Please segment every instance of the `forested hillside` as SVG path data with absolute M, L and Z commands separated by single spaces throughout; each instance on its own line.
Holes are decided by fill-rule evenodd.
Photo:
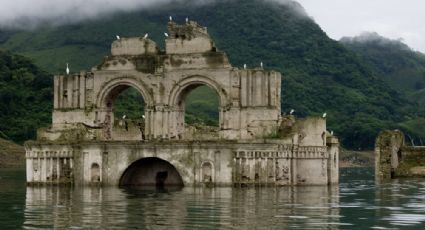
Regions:
M 0 51 L 0 138 L 10 139 L 20 143 L 31 138 L 34 138 L 37 128 L 48 125 L 51 121 L 52 99 L 52 76 L 46 72 L 42 71 L 29 60 L 19 55 L 13 55 L 7 52 Z
M 0 35 L 1 47 L 30 57 L 39 65 L 52 73 L 64 72 L 65 62 L 70 62 L 71 71 L 77 72 L 81 69 L 89 69 L 100 62 L 103 56 L 109 53 L 110 45 L 117 34 L 123 37 L 130 36 L 141 36 L 148 32 L 151 38 L 163 46 L 164 34 L 169 15 L 173 16 L 175 20 L 183 23 L 186 17 L 197 21 L 202 25 L 207 26 L 210 33 L 215 40 L 217 47 L 227 53 L 233 65 L 241 66 L 245 63 L 250 67 L 258 66 L 262 60 L 266 69 L 275 69 L 283 73 L 282 96 L 282 105 L 283 113 L 295 108 L 295 114 L 300 117 L 318 115 L 328 112 L 328 128 L 340 137 L 344 147 L 359 149 L 371 148 L 378 132 L 383 129 L 394 128 L 401 128 L 416 137 L 424 133 L 402 124 L 413 121 L 420 122 L 425 115 L 423 111 L 418 109 L 415 103 L 408 101 L 405 96 L 391 87 L 375 73 L 372 66 L 366 63 L 357 55 L 338 42 L 330 39 L 312 19 L 306 16 L 303 8 L 296 3 L 281 5 L 270 1 L 256 0 L 225 0 L 189 7 L 194 0 L 157 7 L 153 9 L 136 11 L 131 13 L 120 13 L 108 17 L 55 28 L 40 28 L 35 31 L 9 32 Z M 211 104 L 209 97 L 198 98 L 197 103 L 207 110 Z
M 420 109 L 425 107 L 425 54 L 413 50 L 400 40 L 394 40 L 383 37 L 375 33 L 364 33 L 356 37 L 346 37 L 339 40 L 343 45 L 357 54 L 365 63 L 369 65 L 376 76 L 385 81 L 397 91 L 408 99 L 412 104 L 416 104 L 416 108 Z M 416 135 L 421 133 L 425 133 L 425 125 L 423 117 L 413 117 L 401 123 L 398 125 L 417 137 L 412 137 L 417 144 L 422 144 L 423 135 Z
M 400 40 L 392 40 L 381 36 L 376 33 L 365 33 L 356 37 L 346 37 L 340 40 L 342 44 L 360 56 L 366 63 L 370 65 L 377 76 L 386 81 L 395 89 L 401 93 L 405 93 L 408 98 L 413 102 L 418 102 L 421 106 L 425 106 L 425 54 L 414 51 Z

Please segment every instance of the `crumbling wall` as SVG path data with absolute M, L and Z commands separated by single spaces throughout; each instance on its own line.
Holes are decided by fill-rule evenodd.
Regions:
M 401 149 L 401 158 L 399 162 L 398 166 L 395 170 L 394 176 L 397 177 L 425 177 L 425 148 L 424 146 L 418 147 L 407 146 L 403 146 Z
M 380 133 L 376 140 L 375 145 L 375 175 L 378 180 L 383 179 L 392 179 L 395 175 L 395 170 L 398 166 L 400 158 L 401 153 L 401 149 L 405 142 L 404 135 L 401 131 L 397 130 L 389 131 L 391 130 L 385 130 Z
M 111 53 L 113 56 L 122 55 L 136 55 L 151 54 L 155 54 L 159 52 L 159 49 L 155 42 L 149 39 L 141 37 L 133 37 L 131 38 L 122 38 L 114 41 L 111 46 Z
M 183 25 L 178 25 L 173 22 L 169 22 L 168 27 L 169 35 L 166 40 L 166 52 L 169 54 L 179 54 L 200 53 L 212 51 L 215 49 L 214 45 L 212 41 L 207 32 L 207 28 L 199 26 L 195 21 L 191 21 Z

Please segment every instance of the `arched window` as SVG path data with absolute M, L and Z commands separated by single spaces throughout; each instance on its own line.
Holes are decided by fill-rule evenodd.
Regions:
M 106 103 L 108 114 L 106 114 L 104 122 L 106 139 L 115 140 L 141 140 L 145 139 L 145 102 L 143 97 L 138 90 L 128 85 L 118 85 L 110 91 L 106 99 Z
M 185 100 L 185 123 L 191 125 L 195 124 L 199 124 L 214 127 L 218 127 L 219 117 L 219 98 L 217 94 L 214 90 L 207 86 L 200 86 L 188 92 Z
M 91 171 L 90 169 L 91 175 L 90 173 L 91 177 L 91 181 L 92 183 L 96 183 L 100 182 L 100 169 L 99 164 L 95 163 L 94 162 L 91 166 Z
M 206 162 L 202 164 L 202 182 L 205 183 L 212 183 L 213 181 L 213 173 L 212 164 L 210 162 Z

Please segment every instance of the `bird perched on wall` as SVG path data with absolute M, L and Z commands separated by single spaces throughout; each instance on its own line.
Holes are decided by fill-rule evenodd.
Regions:
M 172 16 L 169 16 L 169 20 L 170 22 L 174 20 L 173 19 Z
M 148 33 L 146 33 L 143 38 L 146 39 L 148 38 Z
M 145 115 L 142 115 L 142 118 L 145 119 Z
M 263 62 L 260 62 L 260 67 L 263 68 Z
M 168 33 L 164 33 L 165 37 L 169 37 Z
M 120 36 L 118 35 L 116 35 L 116 39 L 119 40 L 120 40 Z
M 326 118 L 327 114 L 328 113 L 324 113 L 322 116 L 322 118 Z
M 243 67 L 245 69 L 247 69 L 247 65 L 245 63 Z
M 291 115 L 296 111 L 294 109 L 291 109 L 289 114 Z
M 126 119 L 126 116 L 125 113 L 122 117 L 122 119 Z
M 66 64 L 66 74 L 69 75 L 70 71 L 68 64 L 67 62 Z
M 332 137 L 334 133 L 331 129 L 330 135 L 331 134 Z
M 187 16 L 186 18 L 186 23 L 188 23 L 189 22 L 189 18 Z

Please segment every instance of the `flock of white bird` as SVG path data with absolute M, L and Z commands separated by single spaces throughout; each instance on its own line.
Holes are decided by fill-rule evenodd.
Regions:
M 70 71 L 70 70 L 67 62 L 66 64 L 66 74 L 69 75 Z M 143 39 L 147 39 L 149 35 L 147 32 L 143 37 Z M 120 40 L 122 38 L 118 35 L 116 35 L 116 40 Z M 260 68 L 262 68 L 262 70 L 264 66 L 263 62 L 260 62 Z M 171 16 L 169 16 L 169 20 L 170 22 L 173 21 L 173 17 Z M 165 32 L 164 31 L 164 35 L 165 37 L 169 37 L 169 34 Z M 185 20 L 187 24 L 188 22 L 189 24 L 189 19 L 187 16 Z M 243 67 L 245 69 L 247 69 L 247 64 L 244 64 Z

